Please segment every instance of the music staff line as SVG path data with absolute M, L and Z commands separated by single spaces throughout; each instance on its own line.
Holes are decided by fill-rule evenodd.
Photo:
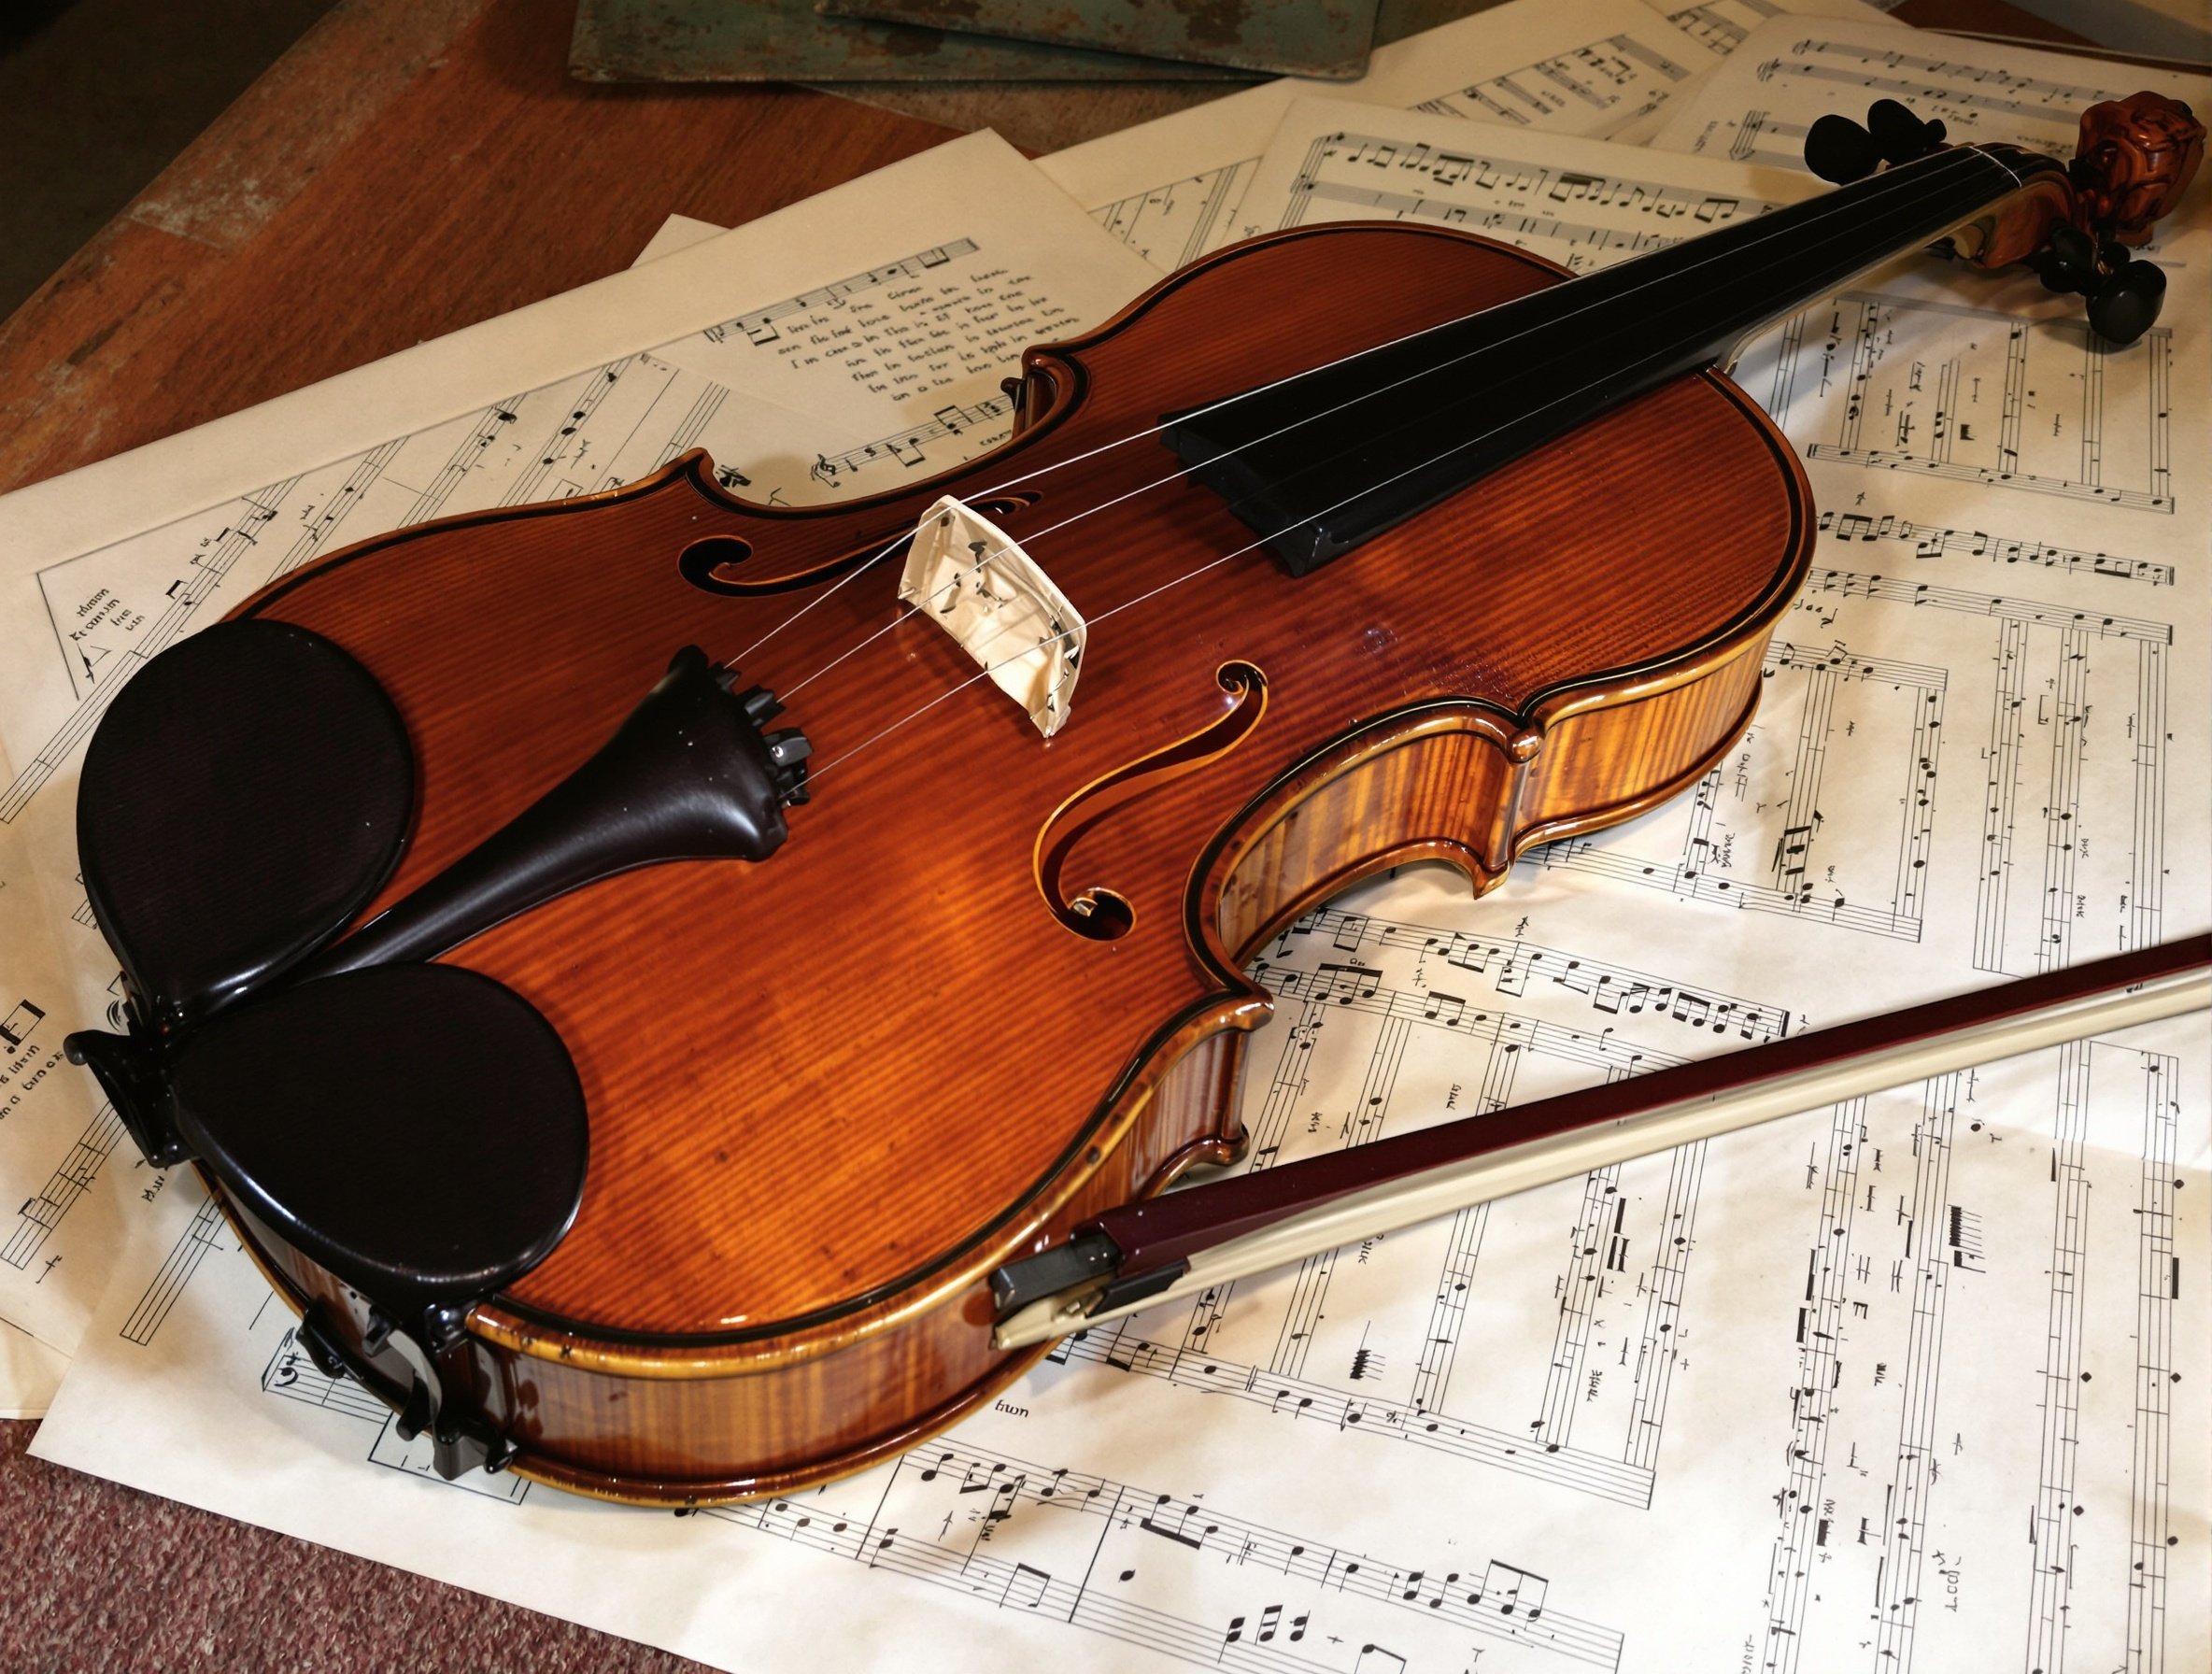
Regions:
M 532 1484 L 517 1475 L 475 1473 L 448 1481 L 436 1475 L 426 1442 L 411 1443 L 398 1436 L 394 1412 L 349 1376 L 333 1380 L 317 1368 L 297 1343 L 296 1328 L 286 1327 L 259 1376 L 262 1393 L 362 1423 L 374 1431 L 363 1460 L 435 1485 L 509 1504 L 521 1504 Z
M 1725 56 L 1740 46 L 1756 24 L 1779 14 L 1778 8 L 1766 0 L 1709 0 L 1666 13 L 1668 21 L 1702 44 Z M 1736 14 L 1749 13 L 1748 20 Z
M 0 1022 L 0 1050 L 12 1054 L 20 1049 L 48 1014 L 25 997 Z
M 1965 1265 L 1962 1250 L 1938 1235 L 1948 1215 L 1954 1223 L 1962 1218 L 1949 1200 L 1953 1130 L 1962 1078 L 1952 1072 L 1923 1084 L 1921 1119 L 1913 1136 L 1913 1182 L 1903 1241 L 1913 1262 L 1908 1332 L 1893 1477 L 1883 1491 L 1883 1547 L 1873 1582 L 1879 1666 L 1904 1674 L 1910 1669 L 1927 1552 L 1927 1521 L 1937 1475 L 1936 1455 L 1937 1400 L 1945 1316 L 1951 1273 Z
M 1581 202 L 1631 208 L 1662 220 L 1687 218 L 1709 225 L 1729 220 L 1747 208 L 1756 215 L 1777 206 L 1765 201 L 1718 196 L 1662 181 L 1564 171 L 1526 161 L 1503 161 L 1481 154 L 1475 147 L 1462 153 L 1377 135 L 1341 131 L 1312 140 L 1297 182 L 1310 188 L 1323 182 L 1323 163 L 1340 159 L 1348 168 L 1368 167 L 1382 174 L 1406 173 L 1425 177 L 1440 189 L 1451 190 L 1468 184 L 1485 192 L 1502 192 L 1515 198 L 1541 196 L 1560 205 Z
M 1850 1254 L 1850 1238 L 1857 1191 L 1859 1148 L 1865 1138 L 1865 1101 L 1862 1097 L 1832 1107 L 1822 1179 L 1819 1229 L 1808 1252 L 1805 1299 L 1795 1312 L 1798 1378 L 1791 1392 L 1792 1435 L 1785 1482 L 1776 1497 L 1780 1525 L 1770 1557 L 1765 1590 L 1767 1614 L 1760 1667 L 1776 1674 L 1795 1674 L 1814 1569 L 1831 1531 L 1823 1493 L 1831 1424 L 1842 1368 L 1838 1355 L 1844 1329 L 1845 1286 Z
M 876 1568 L 886 1568 L 1195 1662 L 1293 1674 L 1321 1667 L 1289 1647 L 1324 1635 L 1312 1624 L 1331 1595 L 1355 1598 L 1599 1668 L 1618 1667 L 1624 1636 L 1550 1604 L 1546 1581 L 1509 1564 L 1490 1559 L 1481 1569 L 1420 1569 L 1309 1541 L 1174 1496 L 974 1449 L 956 1440 L 917 1450 L 900 1459 L 871 1517 L 840 1517 L 806 1500 L 772 1500 L 702 1513 Z M 1120 1550 L 1186 1561 L 1184 1553 L 1211 1557 L 1239 1571 L 1272 1571 L 1299 1585 L 1306 1611 L 1293 1615 L 1291 1602 L 1202 1622 L 1113 1594 L 1138 1574 L 1102 1560 L 1111 1541 L 1130 1542 Z M 1097 1534 L 1083 1540 L 1081 1580 L 1022 1561 L 1016 1538 L 1001 1556 L 986 1544 L 1014 1538 L 1047 1513 L 1097 1521 Z M 888 1522 L 916 1497 L 955 1505 L 969 1494 L 981 1497 L 966 1516 L 947 1515 L 935 1535 Z
M 1510 72 L 1419 103 L 1413 109 L 1516 126 L 1537 126 L 1562 107 L 1579 104 L 1608 114 L 1605 132 L 1613 133 L 1659 107 L 1694 72 L 1629 35 L 1615 35 Z M 1641 100 L 1624 108 L 1618 107 L 1635 95 L 1640 90 Z
M 2169 1566 L 2178 1537 L 2173 1532 L 2170 1491 L 2177 1349 L 2177 1311 L 2181 1290 L 2181 1268 L 2174 1247 L 2181 1062 L 2172 1056 L 2147 1052 L 2141 1056 L 2144 1077 L 2144 1140 L 2136 1205 L 2137 1276 L 2134 1397 L 2130 1487 L 2130 1546 L 2126 1647 L 2129 1667 L 2154 1671 L 2163 1666 Z
M 1003 392 L 965 407 L 955 404 L 937 409 L 929 419 L 834 455 L 817 453 L 809 475 L 826 485 L 831 485 L 870 464 L 885 460 L 912 471 L 929 462 L 922 444 L 965 436 L 973 431 L 988 433 L 1011 419 L 1014 397 Z
M 1894 542 L 1911 546 L 1917 559 L 1929 560 L 1950 554 L 1987 559 L 1992 564 L 2021 564 L 2070 574 L 2087 574 L 2169 588 L 2177 583 L 2174 565 L 2062 546 L 2035 540 L 1917 523 L 1892 514 L 1839 513 L 1830 509 L 1820 514 L 1818 529 L 1838 543 Z
M 2147 380 L 2142 401 L 2128 404 L 2128 422 L 2143 428 L 2122 439 L 2138 445 L 2140 476 L 2127 483 L 2109 482 L 2108 422 L 2112 417 L 2103 372 L 2110 348 L 2085 322 L 2063 319 L 2031 321 L 1964 305 L 1873 291 L 1846 291 L 1808 314 L 1829 313 L 1823 359 L 1848 345 L 1845 394 L 1831 440 L 1812 442 L 1804 449 L 1808 460 L 1949 477 L 1994 489 L 2056 495 L 2170 516 L 2175 510 L 2171 465 L 2172 329 L 2155 326 L 2127 351 Z M 2035 390 L 2030 384 L 2053 376 L 2046 362 L 2059 346 L 2069 346 L 2082 390 L 2071 461 L 2049 457 L 2061 444 L 2031 436 L 2024 421 Z M 1919 315 L 1969 321 L 2004 347 L 2002 364 L 1971 374 L 1964 356 L 1991 354 L 1975 343 L 1943 351 L 1927 368 L 1908 354 L 1900 362 L 1893 326 Z M 1995 435 L 1977 437 L 1963 406 L 1966 386 L 1987 382 L 1997 387 L 1999 412 Z M 1807 352 L 1802 313 L 1780 338 L 1775 398 L 1785 404 L 1794 384 L 1794 360 Z M 1890 428 L 1886 439 L 1870 438 L 1866 424 L 1877 418 Z M 1962 457 L 1965 446 L 1982 457 Z M 1922 378 L 1932 370 L 1933 391 Z M 2031 360 L 2044 370 L 2032 376 Z
M 2090 1094 L 2090 1043 L 2077 1040 L 2060 1047 L 2050 1170 L 2055 1202 L 2041 1394 L 2040 1478 L 2029 1521 L 2028 1659 L 2036 1667 L 2062 1667 L 2076 1553 L 2068 1516 L 2075 1502 L 2075 1468 L 2079 1444 L 2084 1292 L 2091 1185 L 2086 1154 Z
M 627 357 L 595 370 L 584 380 L 582 390 L 565 415 L 555 419 L 551 432 L 527 458 L 529 462 L 510 479 L 499 500 L 501 506 L 523 504 L 548 498 L 543 491 L 545 481 L 555 468 L 575 457 L 588 446 L 587 426 L 635 362 L 646 357 Z M 656 362 L 666 382 L 673 382 L 676 375 L 674 368 Z M 637 422 L 640 427 L 651 410 L 650 405 Z
M 1413 1025 L 1404 1017 L 1385 1017 L 1372 1047 L 1357 1101 L 1345 1117 L 1339 1146 L 1347 1150 L 1380 1138 L 1387 1120 Z M 1330 1249 L 1304 1258 L 1293 1271 L 1289 1299 L 1268 1368 L 1270 1374 L 1301 1375 L 1325 1306 L 1338 1252 Z M 1363 1367 L 1355 1361 L 1353 1376 L 1362 1376 Z M 1497 1037 L 1490 1043 L 1493 1053 L 1499 1051 Z
M 1410 1444 L 1550 1482 L 1605 1500 L 1638 1508 L 1650 1505 L 1652 1471 L 1597 1453 L 1532 1441 L 1529 1436 L 1417 1408 L 1409 1403 L 1351 1396 L 1326 1383 L 1277 1374 L 1224 1357 L 1136 1338 L 1126 1321 L 1117 1323 L 1104 1338 L 1086 1332 L 1066 1340 L 1046 1357 L 1056 1364 L 1082 1362 L 1156 1379 L 1193 1392 L 1226 1396 L 1266 1408 L 1270 1415 Z
M 1302 915 L 1276 938 L 1271 958 L 1285 960 L 1306 937 L 1325 938 L 1336 951 L 1354 957 L 1370 943 L 1383 950 L 1407 950 L 1486 979 L 1499 995 L 1522 996 L 1531 976 L 1581 996 L 1597 1011 L 1608 1015 L 1650 1014 L 1716 1032 L 1735 1031 L 1746 1041 L 1765 1042 L 1781 1038 L 1790 1027 L 1787 1008 L 1764 1006 L 1744 998 L 1688 988 L 1657 975 L 1519 939 L 1496 939 L 1324 907 Z
M 211 1198 L 201 1205 L 120 1328 L 119 1335 L 141 1347 L 150 1344 L 205 1257 L 211 1252 L 234 1250 L 237 1245 L 225 1240 L 226 1227 L 219 1206 Z
M 111 1103 L 104 1101 L 39 1192 L 19 1206 L 17 1227 L 0 1248 L 0 1262 L 25 1270 L 66 1215 L 83 1197 L 123 1136 L 124 1126 Z
M 1760 81 L 1796 79 L 1835 82 L 1851 88 L 1856 98 L 1863 89 L 1901 98 L 1938 101 L 1948 107 L 2000 114 L 2020 121 L 2061 128 L 2069 139 L 2075 132 L 2077 113 L 2089 105 L 2127 96 L 2125 91 L 2112 91 L 1995 69 L 1980 69 L 1956 61 L 1888 49 L 1872 49 L 1853 43 L 1806 37 L 1791 44 L 1792 58 L 1775 58 L 1763 62 L 1755 71 Z M 1867 74 L 1876 68 L 1906 74 L 1887 77 Z M 2001 90 L 1995 93 L 1972 91 L 1984 86 Z M 1828 59 L 1856 66 L 1847 71 Z
M 1896 578 L 1817 566 L 1808 570 L 1803 599 L 1811 600 L 1825 595 L 1876 599 L 1920 608 L 1936 608 L 1999 620 L 2081 632 L 2093 637 L 2173 644 L 2175 627 L 2169 622 L 2073 609 L 2031 600 L 2005 597 Z M 1868 660 L 1855 665 L 1855 672 L 1940 687 L 1944 682 L 1943 672 L 1921 670 L 1912 665 Z M 1788 656 L 1797 655 L 1796 647 L 1781 641 L 1779 648 Z M 1893 675 L 1883 674 L 1885 670 L 1901 671 Z
M 1498 162 L 1474 153 L 1440 151 L 1422 143 L 1345 133 L 1314 139 L 1278 225 L 1282 230 L 1303 224 L 1313 204 L 1341 204 L 1399 219 L 1413 218 L 1519 239 L 1531 237 L 1563 242 L 1578 252 L 1638 252 L 1671 246 L 1698 226 L 1711 227 L 1775 207 L 1765 201 L 1719 196 L 1652 181 L 1558 172 L 1529 164 Z M 1628 208 L 1652 218 L 1653 225 L 1624 230 L 1538 212 L 1532 204 L 1538 198 L 1563 206 L 1580 202 Z M 1456 200 L 1453 195 L 1469 187 L 1505 199 L 1497 208 Z M 1437 190 L 1399 189 L 1379 182 L 1409 175 L 1425 177 Z M 1326 167 L 1333 162 L 1351 171 L 1374 169 L 1377 177 L 1334 178 Z
M 1689 74 L 1688 69 L 1626 36 L 1612 36 L 1428 99 L 1411 108 L 1522 126 L 1557 126 L 1551 115 L 1565 105 L 1611 111 L 1602 132 L 1611 133 L 1655 106 Z M 1170 270 L 1182 268 L 1226 240 L 1259 161 L 1255 156 L 1156 185 L 1091 208 L 1090 213 L 1111 234 Z M 1634 108 L 1610 107 L 1590 78 L 1601 69 L 1595 55 L 1609 50 L 1631 76 L 1638 64 L 1669 84 Z M 1172 247 L 1172 260 L 1163 261 L 1152 252 L 1156 243 Z M 1573 131 L 1596 131 L 1570 122 Z
M 1282 999 L 1312 999 L 1326 1004 L 1453 1032 L 1465 1038 L 1549 1056 L 1610 1072 L 1637 1073 L 1686 1061 L 1676 1055 L 1650 1049 L 1632 1049 L 1626 1042 L 1614 1042 L 1610 1026 L 1593 1034 L 1509 1012 L 1473 1011 L 1466 999 L 1436 991 L 1412 992 L 1382 986 L 1381 972 L 1361 965 L 1330 963 L 1310 972 L 1263 965 L 1253 970 L 1254 980 Z
M 854 295 L 905 278 L 919 277 L 958 257 L 977 253 L 980 248 L 972 238 L 960 237 L 748 312 L 704 329 L 699 334 L 717 345 L 738 335 L 761 348 L 780 340 L 774 323 L 797 314 L 841 306 Z

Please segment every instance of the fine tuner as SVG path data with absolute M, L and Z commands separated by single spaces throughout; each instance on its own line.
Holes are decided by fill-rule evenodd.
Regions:
M 2041 247 L 2004 258 L 2027 261 L 2052 292 L 2083 294 L 2089 320 L 2099 335 L 2117 347 L 2133 343 L 2156 323 L 2167 286 L 2162 268 L 2131 252 L 2148 240 L 2161 205 L 2172 203 L 2188 186 L 2200 156 L 2205 131 L 2185 105 L 2140 92 L 2127 100 L 2096 106 L 2084 117 L 2078 152 L 2067 166 L 2067 187 L 2052 192 L 2052 216 Z M 1839 185 L 1863 180 L 1884 166 L 1902 166 L 1944 149 L 1948 129 L 1940 120 L 1923 120 L 1895 99 L 1875 101 L 1863 126 L 1833 112 L 1820 117 L 1808 131 L 1804 150 L 1807 166 L 1819 177 Z

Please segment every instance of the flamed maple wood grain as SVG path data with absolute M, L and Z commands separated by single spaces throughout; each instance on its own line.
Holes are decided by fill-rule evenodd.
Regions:
M 500 927 L 447 956 L 512 986 L 549 1017 L 574 1055 L 592 1114 L 591 1167 L 577 1224 L 550 1259 L 472 1316 L 466 1378 L 535 1476 L 586 1492 L 677 1505 L 784 1491 L 876 1461 L 982 1402 L 1035 1357 L 989 1347 L 988 1271 L 1239 1140 L 1232 1096 L 1241 1043 L 1270 1004 L 1239 972 L 1247 953 L 1295 913 L 1404 858 L 1446 858 L 1486 890 L 1525 845 L 1629 816 L 1687 787 L 1739 735 L 1755 702 L 1766 634 L 1800 582 L 1813 537 L 1809 492 L 1785 442 L 1724 378 L 1691 376 L 1602 418 L 1301 581 L 1251 551 L 1181 585 L 1175 579 L 1252 537 L 1146 433 L 1157 418 L 1554 282 L 1560 271 L 1526 254 L 1440 229 L 1340 224 L 1256 240 L 1172 277 L 1085 340 L 1028 355 L 1023 434 L 985 462 L 859 504 L 800 512 L 735 503 L 696 458 L 594 501 L 431 525 L 336 554 L 242 607 L 323 631 L 360 658 L 395 697 L 421 763 L 418 829 L 379 906 L 419 884 L 536 798 L 597 746 L 685 643 L 730 659 L 815 593 L 733 600 L 682 581 L 676 554 L 702 534 L 741 535 L 763 575 L 823 562 L 952 491 L 972 498 L 1018 477 L 1038 500 L 1002 520 L 1094 624 L 1070 724 L 1048 743 L 985 681 L 923 711 L 973 667 L 936 627 L 910 618 L 789 699 L 823 769 L 782 853 L 765 864 L 672 863 L 602 882 Z M 1234 659 L 1265 671 L 1267 712 L 1237 749 L 1121 807 L 1077 840 L 1061 872 L 1068 887 L 1110 887 L 1136 909 L 1127 937 L 1091 942 L 1054 920 L 1029 871 L 1038 828 L 1073 791 L 1227 712 L 1215 670 Z M 744 676 L 784 693 L 899 614 L 889 573 L 846 586 L 744 660 Z M 249 1227 L 292 1300 L 337 1294 L 328 1275 Z

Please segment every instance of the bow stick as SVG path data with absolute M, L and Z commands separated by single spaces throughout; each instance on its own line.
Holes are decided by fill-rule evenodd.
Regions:
M 1124 1205 L 1083 1225 L 1069 1241 L 1001 1268 L 992 1276 L 999 1348 L 1043 1342 L 1137 1311 L 1491 1199 L 1762 1122 L 2069 1041 L 2212 1007 L 2212 935 L 2200 935 L 1687 1064 Z

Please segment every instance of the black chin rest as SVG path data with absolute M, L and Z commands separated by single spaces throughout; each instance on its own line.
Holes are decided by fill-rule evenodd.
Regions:
M 222 1012 L 184 1042 L 171 1067 L 171 1110 L 177 1132 L 243 1209 L 401 1321 L 418 1320 L 426 1308 L 463 1306 L 502 1290 L 544 1259 L 565 1234 L 580 1204 L 589 1143 L 584 1097 L 569 1055 L 550 1025 L 522 998 L 490 978 L 452 966 L 405 965 L 376 968 L 291 986 Z
M 78 801 L 78 838 L 83 878 L 95 919 L 124 969 L 144 1025 L 166 1039 L 283 972 L 342 929 L 368 902 L 397 863 L 413 808 L 415 766 L 403 720 L 381 687 L 354 659 L 326 639 L 288 623 L 250 620 L 219 623 L 159 654 L 121 689 L 103 718 L 87 753 Z

